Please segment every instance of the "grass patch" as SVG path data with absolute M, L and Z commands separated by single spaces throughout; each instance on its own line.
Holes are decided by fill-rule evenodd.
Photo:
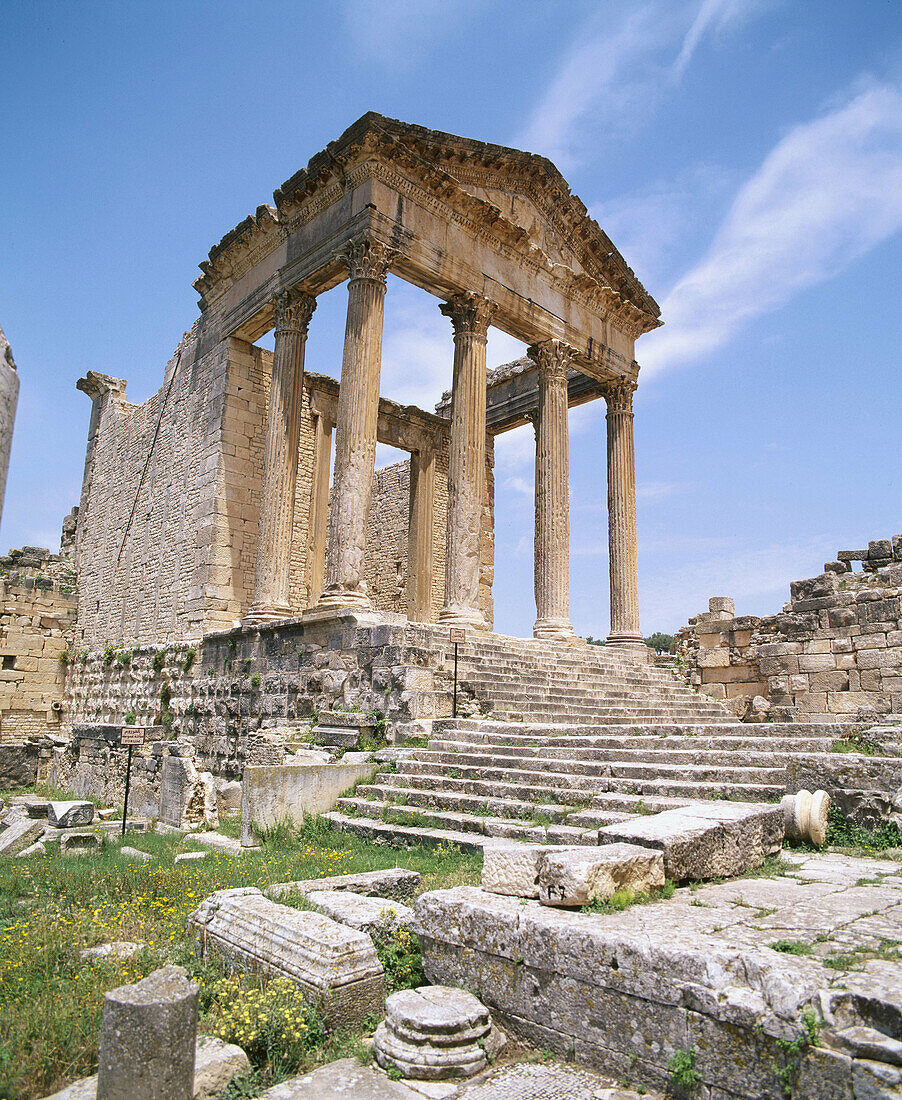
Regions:
M 201 1033 L 220 1033 L 217 1028 L 238 1026 L 219 968 L 194 959 L 193 938 L 185 932 L 186 917 L 206 896 L 218 889 L 301 880 L 398 866 L 421 872 L 423 890 L 478 883 L 482 856 L 447 845 L 401 850 L 367 843 L 358 837 L 333 830 L 325 820 L 311 815 L 298 833 L 279 827 L 271 832 L 261 850 L 234 857 L 213 850 L 204 861 L 173 865 L 174 855 L 187 848 L 190 837 L 129 834 L 128 843 L 155 856 L 154 861 L 139 865 L 120 858 L 117 843 L 75 860 L 50 855 L 0 862 L 0 1096 L 7 1100 L 34 1100 L 57 1091 L 72 1080 L 95 1072 L 104 991 L 138 980 L 168 962 L 186 965 L 202 985 Z M 233 1097 L 249 1096 L 287 1074 L 360 1050 L 360 1036 L 321 1033 L 314 1017 L 299 1012 L 308 1029 L 296 1039 L 291 1033 L 272 1030 L 254 1039 L 255 1071 L 229 1094 Z M 141 942 L 146 948 L 128 960 L 79 958 L 82 948 L 118 940 Z M 266 983 L 242 978 L 235 1002 L 250 1008 L 266 990 Z M 398 981 L 403 978 L 405 952 L 396 947 Z
M 902 847 L 902 831 L 897 825 L 888 821 L 872 828 L 856 825 L 847 818 L 837 806 L 831 804 L 828 811 L 828 828 L 826 842 L 828 846 L 852 849 L 858 854 L 868 855 L 894 848 Z
M 868 756 L 886 756 L 886 750 L 876 742 L 868 738 L 862 732 L 855 732 L 833 742 L 830 751 L 834 753 L 853 753 Z
M 772 950 L 783 953 L 799 956 L 805 956 L 813 954 L 813 946 L 805 941 L 787 939 L 782 939 L 768 945 Z
M 590 913 L 609 913 L 620 912 L 634 905 L 653 903 L 671 898 L 675 892 L 675 885 L 671 880 L 666 880 L 664 886 L 647 891 L 634 891 L 628 887 L 617 891 L 610 897 L 606 899 L 597 898 L 581 907 L 581 912 Z

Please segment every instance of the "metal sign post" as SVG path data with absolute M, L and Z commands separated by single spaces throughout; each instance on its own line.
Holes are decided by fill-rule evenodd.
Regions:
M 127 726 L 122 728 L 120 744 L 128 747 L 128 753 L 125 783 L 123 814 L 121 832 L 124 837 L 126 830 L 127 811 L 130 783 L 130 777 L 133 746 L 143 746 L 145 739 L 145 728 Z
M 452 628 L 450 630 L 450 639 L 454 645 L 454 666 L 453 689 L 453 704 L 452 717 L 456 719 L 457 715 L 458 673 L 458 644 L 466 641 L 466 630 L 462 628 Z

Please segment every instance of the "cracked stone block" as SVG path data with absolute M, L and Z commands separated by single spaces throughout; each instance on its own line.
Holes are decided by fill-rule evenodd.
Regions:
M 44 821 L 27 818 L 23 818 L 10 823 L 0 834 L 0 856 L 14 857 L 35 843 L 44 831 L 45 825 Z
M 781 850 L 784 833 L 784 820 L 782 807 L 765 804 L 720 802 L 697 804 L 599 828 L 599 844 L 623 842 L 657 849 L 663 851 L 666 876 L 676 882 L 735 876 L 761 865 L 767 857 Z
M 51 801 L 48 806 L 47 819 L 50 825 L 59 828 L 68 828 L 89 825 L 93 822 L 94 814 L 94 804 L 87 801 Z
M 209 951 L 219 956 L 229 968 L 248 973 L 260 973 L 284 977 L 294 982 L 313 1003 L 337 1026 L 357 1026 L 371 1011 L 381 1015 L 384 1002 L 384 974 L 369 936 L 316 912 L 297 910 L 271 901 L 255 888 L 241 888 L 213 893 L 189 916 L 188 923 L 196 931 L 200 955 Z
M 410 927 L 415 913 L 411 908 L 396 901 L 374 897 L 367 897 L 347 891 L 334 891 L 324 890 L 306 892 L 303 897 L 317 910 L 333 920 L 368 934 L 380 927 L 387 927 L 393 930 L 403 925 Z
M 587 904 L 597 899 L 608 899 L 620 889 L 630 889 L 637 893 L 663 886 L 665 881 L 663 853 L 624 842 L 591 848 L 584 847 L 576 850 L 543 853 L 539 859 L 539 900 L 547 906 L 575 907 Z
M 386 1000 L 386 1018 L 374 1034 L 373 1049 L 377 1063 L 384 1068 L 395 1067 L 407 1078 L 431 1081 L 470 1077 L 487 1067 L 487 1058 L 480 1041 L 484 1044 L 492 1026 L 488 1010 L 475 996 L 461 989 L 439 986 L 426 986 L 394 993 Z
M 481 881 L 483 889 L 495 894 L 532 898 L 539 898 L 539 863 L 542 856 L 553 851 L 578 850 L 576 846 L 553 846 L 538 844 L 512 843 L 486 844 L 483 849 L 484 858 Z
M 305 894 L 312 890 L 349 891 L 355 894 L 395 899 L 404 901 L 412 898 L 419 887 L 421 877 L 419 872 L 398 868 L 325 877 L 318 879 L 273 884 L 263 889 L 264 894 L 271 898 L 277 898 L 295 890 Z

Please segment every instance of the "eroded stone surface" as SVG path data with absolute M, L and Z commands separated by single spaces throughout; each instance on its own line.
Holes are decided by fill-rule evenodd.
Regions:
M 784 829 L 783 810 L 777 806 L 746 803 L 721 802 L 717 803 L 695 803 L 689 806 L 599 828 L 599 843 L 624 842 L 659 849 L 664 853 L 665 874 L 674 881 L 697 880 L 735 876 L 761 865 L 767 857 L 781 850 Z
M 422 1080 L 441 1080 L 473 1076 L 487 1065 L 486 1052 L 480 1044 L 490 1034 L 491 1022 L 488 1011 L 476 997 L 462 989 L 439 986 L 426 986 L 413 990 L 401 990 L 386 1000 L 386 1017 L 374 1036 L 373 1049 L 377 1062 L 384 1067 L 394 1066 L 407 1077 Z
M 573 850 L 541 853 L 539 859 L 539 900 L 546 905 L 571 907 L 584 905 L 596 899 L 606 900 L 619 890 L 631 890 L 637 893 L 663 886 L 665 879 L 663 853 L 631 844 L 615 843 L 594 848 L 585 847 Z
M 360 895 L 349 891 L 310 891 L 303 896 L 318 911 L 337 922 L 370 934 L 379 927 L 394 929 L 403 924 L 410 926 L 414 916 L 412 908 L 396 901 Z
M 250 973 L 258 972 L 282 976 L 294 981 L 328 1018 L 346 1027 L 358 1024 L 371 1012 L 381 1013 L 384 1001 L 383 971 L 369 936 L 315 912 L 298 910 L 270 901 L 256 887 L 220 891 L 207 898 L 188 918 L 197 933 L 200 952 L 213 951 L 233 968 Z
M 48 806 L 47 819 L 50 825 L 59 828 L 69 828 L 79 826 L 90 825 L 94 817 L 94 804 L 87 801 L 51 801 Z
M 0 856 L 16 856 L 35 843 L 44 832 L 45 824 L 39 820 L 24 817 L 13 821 L 0 833 Z
M 539 873 L 540 859 L 549 852 L 571 850 L 569 846 L 552 846 L 537 844 L 511 843 L 485 844 L 483 851 L 483 864 L 481 882 L 484 889 L 496 894 L 530 898 L 539 898 Z
M 421 873 L 401 868 L 388 869 L 334 876 L 328 876 L 318 879 L 273 884 L 263 889 L 267 897 L 276 898 L 292 891 L 306 893 L 312 890 L 347 891 L 362 895 L 396 899 L 404 901 L 413 897 L 419 887 Z

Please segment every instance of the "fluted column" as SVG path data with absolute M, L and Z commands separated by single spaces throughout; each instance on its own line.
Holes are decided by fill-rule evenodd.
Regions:
M 296 482 L 300 411 L 303 383 L 304 353 L 309 323 L 316 305 L 315 298 L 301 290 L 286 290 L 275 299 L 275 342 L 272 378 L 268 404 L 263 469 L 263 487 L 259 519 L 253 605 L 245 621 L 256 622 L 287 617 L 291 612 L 289 593 L 290 556 Z
M 448 493 L 448 514 L 445 569 L 445 603 L 439 614 L 439 622 L 479 629 L 486 629 L 485 617 L 479 608 L 480 552 L 485 473 L 486 353 L 487 331 L 496 306 L 480 295 L 462 292 L 454 295 L 439 309 L 451 319 L 454 331 L 454 355 Z
M 364 576 L 364 562 L 367 517 L 372 489 L 377 426 L 386 275 L 395 253 L 371 237 L 363 236 L 342 249 L 341 257 L 349 271 L 349 297 L 337 416 L 332 498 L 330 515 L 325 587 L 318 606 L 366 609 L 370 607 Z
M 623 380 L 610 383 L 605 390 L 607 405 L 607 458 L 610 576 L 611 632 L 607 640 L 609 645 L 644 645 L 639 626 L 635 475 L 632 398 L 636 387 L 634 382 Z
M 567 372 L 574 350 L 560 341 L 552 340 L 529 347 L 528 354 L 538 366 L 538 414 L 536 419 L 535 516 L 534 579 L 537 616 L 533 631 L 536 638 L 567 639 L 574 635 L 569 615 L 568 389 Z
M 314 412 L 314 467 L 308 530 L 307 574 L 308 580 L 308 606 L 314 606 L 322 593 L 324 585 L 326 551 L 328 532 L 328 517 L 330 468 L 332 437 L 332 425 L 322 412 Z

